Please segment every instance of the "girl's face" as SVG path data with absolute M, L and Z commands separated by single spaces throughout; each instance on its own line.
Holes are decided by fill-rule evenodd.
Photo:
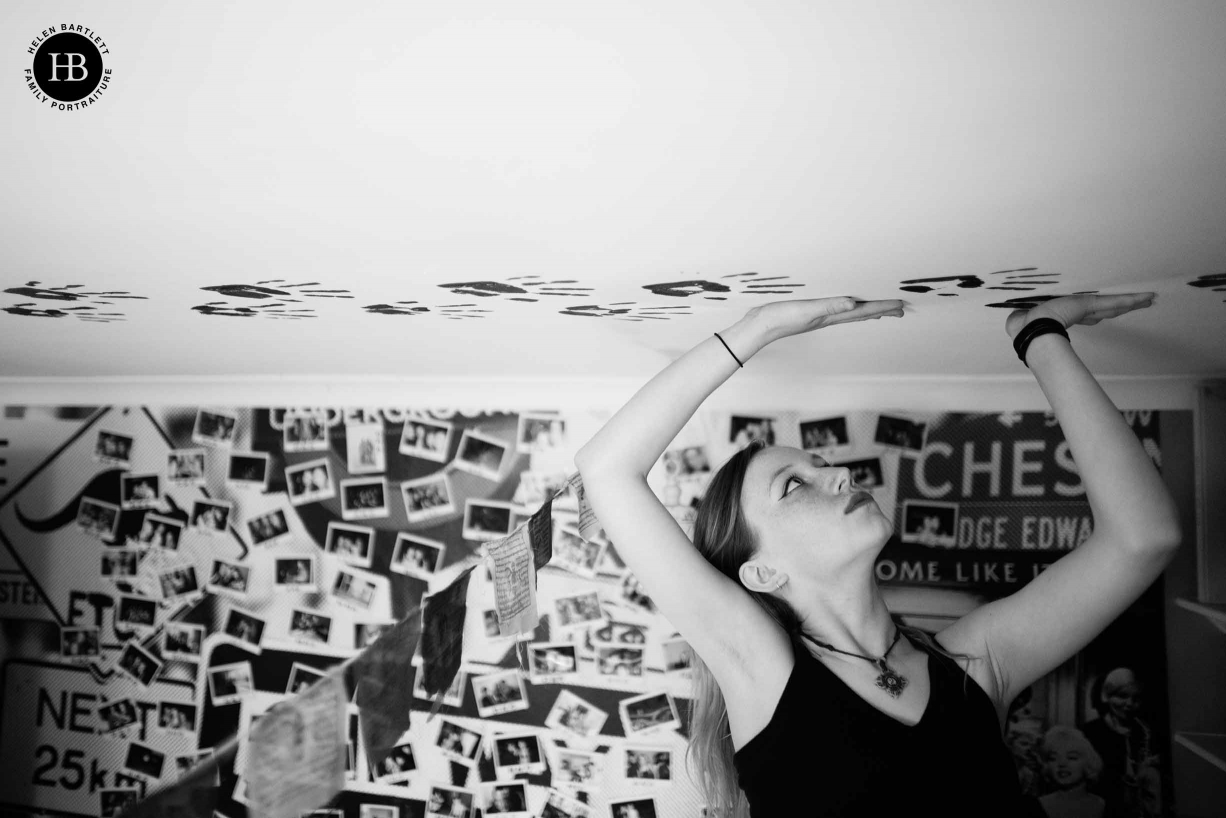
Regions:
M 1058 745 L 1048 752 L 1048 771 L 1051 778 L 1060 788 L 1067 789 L 1082 783 L 1085 779 L 1085 758 L 1079 747 L 1067 745 Z
M 1104 691 L 1104 700 L 1111 714 L 1121 721 L 1129 722 L 1134 719 L 1140 706 L 1140 689 L 1135 683 L 1127 683 L 1108 692 Z

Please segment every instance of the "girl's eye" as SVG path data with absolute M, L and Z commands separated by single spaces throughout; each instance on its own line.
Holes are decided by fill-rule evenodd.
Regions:
M 793 475 L 786 480 L 783 495 L 785 498 L 789 492 L 789 488 L 793 482 L 800 484 L 805 482 L 798 477 Z

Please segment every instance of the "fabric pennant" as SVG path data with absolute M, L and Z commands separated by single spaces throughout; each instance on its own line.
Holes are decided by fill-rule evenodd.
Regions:
M 549 563 L 553 556 L 552 535 L 553 531 L 552 520 L 552 498 L 549 498 L 532 516 L 527 524 L 529 540 L 532 549 L 534 566 L 536 572 Z
M 442 694 L 451 684 L 460 667 L 468 585 L 470 576 L 475 566 L 469 566 L 446 589 L 426 597 L 423 603 L 422 627 L 421 631 L 423 687 L 428 695 Z
M 352 683 L 356 690 L 356 702 L 360 713 L 364 746 L 372 767 L 377 767 L 391 751 L 400 737 L 410 726 L 412 691 L 412 660 L 420 633 L 420 611 L 416 608 L 403 620 L 379 636 L 351 665 Z
M 218 795 L 217 777 L 221 758 L 209 757 L 167 788 L 153 793 L 148 797 L 130 806 L 121 813 L 121 818 L 213 818 Z

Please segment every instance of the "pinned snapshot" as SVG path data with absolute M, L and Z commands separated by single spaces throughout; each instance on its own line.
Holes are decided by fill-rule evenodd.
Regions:
M 472 818 L 476 799 L 473 790 L 435 784 L 431 786 L 425 812 L 426 818 Z
M 127 676 L 143 688 L 148 689 L 161 669 L 163 665 L 152 653 L 142 647 L 133 640 L 129 640 L 125 645 L 115 665 L 116 670 Z
M 292 609 L 289 630 L 290 637 L 300 642 L 316 645 L 324 645 L 328 643 L 332 625 L 332 618 L 316 612 L 299 609 Z
M 210 697 L 214 705 L 219 706 L 231 704 L 239 701 L 244 694 L 251 692 L 254 688 L 251 663 L 247 661 L 208 668 L 207 674 Z
M 660 818 L 654 798 L 638 798 L 632 799 L 609 801 L 610 818 Z
M 920 453 L 924 448 L 927 429 L 927 423 L 915 421 L 904 417 L 883 414 L 879 415 L 874 437 L 874 442 L 880 445 L 901 450 L 905 452 Z
M 688 673 L 692 666 L 692 659 L 691 648 L 685 639 L 678 637 L 663 640 L 661 644 L 662 649 L 665 673 L 673 673 L 684 674 Z
M 517 783 L 501 782 L 487 785 L 485 815 L 499 815 L 505 818 L 527 818 L 530 814 L 528 810 L 528 798 L 525 784 L 521 782 Z
M 372 770 L 372 778 L 378 783 L 388 784 L 397 783 L 408 780 L 417 767 L 412 745 L 408 742 L 403 742 L 395 746 L 378 766 Z
M 124 770 L 137 776 L 146 781 L 155 781 L 161 777 L 165 760 L 165 754 L 151 747 L 132 740 L 129 745 L 123 766 Z
M 281 509 L 276 509 L 248 520 L 246 524 L 249 534 L 254 545 L 271 545 L 288 538 L 290 533 L 286 513 Z
M 666 749 L 638 746 L 624 746 L 624 773 L 626 780 L 634 782 L 657 783 L 661 782 L 672 783 L 672 774 L 673 754 L 671 750 Z
M 836 463 L 831 464 L 835 466 L 848 468 L 851 474 L 852 482 L 856 488 L 870 491 L 884 485 L 884 474 L 880 457 L 874 457 Z
M 167 551 L 176 551 L 179 547 L 185 522 L 174 518 L 153 513 L 146 513 L 142 521 L 141 527 L 136 537 L 128 540 L 128 544 L 144 548 L 160 548 Z
M 268 487 L 270 473 L 270 457 L 267 453 L 259 452 L 231 452 L 227 472 L 227 483 L 234 488 L 263 491 Z
M 194 565 L 188 564 L 179 564 L 157 574 L 163 600 L 170 601 L 178 601 L 202 594 Z
M 233 507 L 232 503 L 228 501 L 197 499 L 193 501 L 190 517 L 190 525 L 194 531 L 212 536 L 221 536 L 227 532 L 229 518 Z
M 139 559 L 141 550 L 132 548 L 124 548 L 122 549 L 106 549 L 100 556 L 100 574 L 103 578 L 115 581 L 119 580 L 128 581 L 137 576 L 139 569 Z
M 166 622 L 163 629 L 162 656 L 166 661 L 176 661 L 199 662 L 202 654 L 202 646 L 205 629 L 203 625 L 180 622 Z
M 179 449 L 168 452 L 166 477 L 170 485 L 178 487 L 204 487 L 206 480 L 205 466 L 206 460 L 206 449 Z
M 113 541 L 119 523 L 120 507 L 114 504 L 101 501 L 92 498 L 84 497 L 79 502 L 76 523 L 87 535 L 108 542 Z
M 406 419 L 399 445 L 399 452 L 404 455 L 416 457 L 440 463 L 447 462 L 454 429 L 451 423 L 421 419 Z
M 513 504 L 503 501 L 481 501 L 469 499 L 465 503 L 462 536 L 466 539 L 478 541 L 490 541 L 504 538 L 511 533 L 511 519 L 514 508 Z
M 340 480 L 342 518 L 347 521 L 388 517 L 387 485 L 385 479 L 381 478 L 356 478 Z
M 206 583 L 206 589 L 211 592 L 225 594 L 244 596 L 248 593 L 251 567 L 219 559 L 213 561 L 209 578 Z
M 232 446 L 236 435 L 237 423 L 237 414 L 219 411 L 199 409 L 191 437 L 193 442 L 203 446 L 227 448 Z
M 121 510 L 130 510 L 149 509 L 157 507 L 161 500 L 161 476 L 152 472 L 151 474 L 133 475 L 127 474 L 121 475 Z
M 600 628 L 607 624 L 607 617 L 601 605 L 598 590 L 556 598 L 554 604 L 556 616 L 553 625 L 560 632 L 568 632 L 585 627 Z
M 606 759 L 606 754 L 588 752 L 560 746 L 556 750 L 557 762 L 554 769 L 553 778 L 555 784 L 587 791 L 600 791 L 604 785 L 604 767 Z
M 76 627 L 62 626 L 60 630 L 60 658 L 73 662 L 86 662 L 99 659 L 101 654 L 99 627 Z
M 390 568 L 394 572 L 416 577 L 427 580 L 442 567 L 446 550 L 446 544 L 440 541 L 405 533 L 399 533 L 396 541 Z
M 598 734 L 608 718 L 608 714 L 565 688 L 559 694 L 545 721 L 545 725 L 551 729 L 567 731 L 585 739 Z
M 550 791 L 541 813 L 541 818 L 593 818 L 594 814 L 590 805 L 556 791 Z M 632 814 L 624 818 L 633 818 Z
M 283 450 L 288 453 L 324 451 L 329 450 L 328 422 L 325 413 L 295 412 L 287 412 L 283 419 Z
M 435 743 L 441 754 L 448 759 L 470 766 L 475 766 L 481 748 L 483 736 L 480 732 L 466 728 L 448 719 L 444 718 L 440 720 L 439 732 Z
M 353 423 L 345 425 L 347 456 L 347 469 L 350 474 L 374 474 L 386 471 L 386 456 L 384 442 L 384 430 L 382 422 L 373 423 Z
M 901 540 L 904 543 L 913 543 L 932 547 L 953 548 L 957 545 L 959 504 L 926 500 L 922 501 L 903 500 Z
M 298 662 L 293 662 L 286 689 L 286 694 L 290 696 L 296 695 L 327 675 L 326 671 Z
M 509 447 L 503 440 L 469 429 L 464 429 L 454 462 L 456 468 L 489 480 L 496 481 L 500 478 L 503 461 Z
M 578 678 L 578 664 L 577 647 L 574 643 L 560 642 L 532 643 L 527 647 L 530 678 L 534 685 L 547 684 L 571 684 Z
M 680 727 L 680 719 L 675 703 L 668 693 L 661 692 L 646 694 L 621 701 L 618 706 L 623 728 L 627 737 L 646 735 Z
M 538 735 L 532 731 L 512 734 L 497 735 L 492 738 L 494 763 L 499 777 L 503 777 L 524 774 L 539 774 L 545 770 L 545 761 Z
M 398 623 L 387 620 L 378 622 L 354 622 L 354 649 L 361 650 L 370 646 L 386 631 Z
M 314 557 L 310 555 L 296 555 L 284 557 L 278 557 L 274 559 L 274 592 L 318 593 L 317 568 Z
M 448 706 L 457 708 L 462 707 L 464 686 L 468 673 L 462 669 L 457 672 L 450 685 L 444 693 L 442 699 L 442 704 Z M 432 701 L 434 697 L 426 693 L 424 686 L 424 673 L 419 665 L 414 674 L 412 693 L 415 698 Z M 415 663 L 419 662 L 419 657 L 415 657 Z
M 230 608 L 224 629 L 224 634 L 232 640 L 248 650 L 258 654 L 262 652 L 261 645 L 266 627 L 265 621 L 248 612 L 235 608 Z
M 157 602 L 152 599 L 140 596 L 125 594 L 120 594 L 114 617 L 115 625 L 117 629 L 121 628 L 135 631 L 141 634 L 151 633 L 156 624 Z
M 850 445 L 850 440 L 847 427 L 847 420 L 845 416 L 838 416 L 826 418 L 800 422 L 799 431 L 801 442 L 801 447 L 807 451 L 825 451 Z
M 98 732 L 102 734 L 116 734 L 137 723 L 138 717 L 135 702 L 129 698 L 112 701 L 100 706 L 97 712 L 101 725 Z
M 194 737 L 197 731 L 197 707 L 193 704 L 163 701 L 158 703 L 157 720 L 157 728 L 164 733 L 182 735 L 190 735 Z
M 375 582 L 356 572 L 340 570 L 337 574 L 331 593 L 339 602 L 348 607 L 362 611 L 368 610 L 375 598 L 377 587 Z
M 775 445 L 775 418 L 769 417 L 756 417 L 732 415 L 730 419 L 730 432 L 729 441 L 739 450 L 756 440 L 761 440 L 770 445 Z
M 516 440 L 517 451 L 523 453 L 539 453 L 560 448 L 566 444 L 566 421 L 557 415 L 538 413 L 521 413 L 518 420 Z
M 326 458 L 317 459 L 285 468 L 285 474 L 287 489 L 291 504 L 296 506 L 331 499 L 336 496 L 336 490 L 332 475 L 330 460 Z
M 608 547 L 605 541 L 588 541 L 583 539 L 578 528 L 563 524 L 555 524 L 553 544 L 553 557 L 548 565 L 567 570 L 579 576 L 587 578 L 595 578 L 604 550 Z
M 408 522 L 414 524 L 449 515 L 455 511 L 452 492 L 447 474 L 443 472 L 423 478 L 401 482 L 401 489 Z
M 100 430 L 97 437 L 93 454 L 93 459 L 100 463 L 128 468 L 130 464 L 134 438 L 114 432 Z
M 518 668 L 509 670 L 472 677 L 472 685 L 478 713 L 483 719 L 506 713 L 527 710 L 529 706 L 523 678 Z
M 359 526 L 329 521 L 327 525 L 324 547 L 325 552 L 335 555 L 343 562 L 349 565 L 366 568 L 372 564 L 375 541 L 375 529 L 371 527 Z

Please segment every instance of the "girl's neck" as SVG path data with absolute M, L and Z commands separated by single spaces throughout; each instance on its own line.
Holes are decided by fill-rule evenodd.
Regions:
M 879 657 L 885 654 L 894 642 L 897 629 L 876 583 L 870 576 L 869 583 L 857 593 L 842 591 L 836 595 L 822 589 L 797 589 L 808 604 L 800 604 L 794 599 L 788 600 L 799 617 L 801 630 L 811 637 L 841 650 L 868 656 Z

